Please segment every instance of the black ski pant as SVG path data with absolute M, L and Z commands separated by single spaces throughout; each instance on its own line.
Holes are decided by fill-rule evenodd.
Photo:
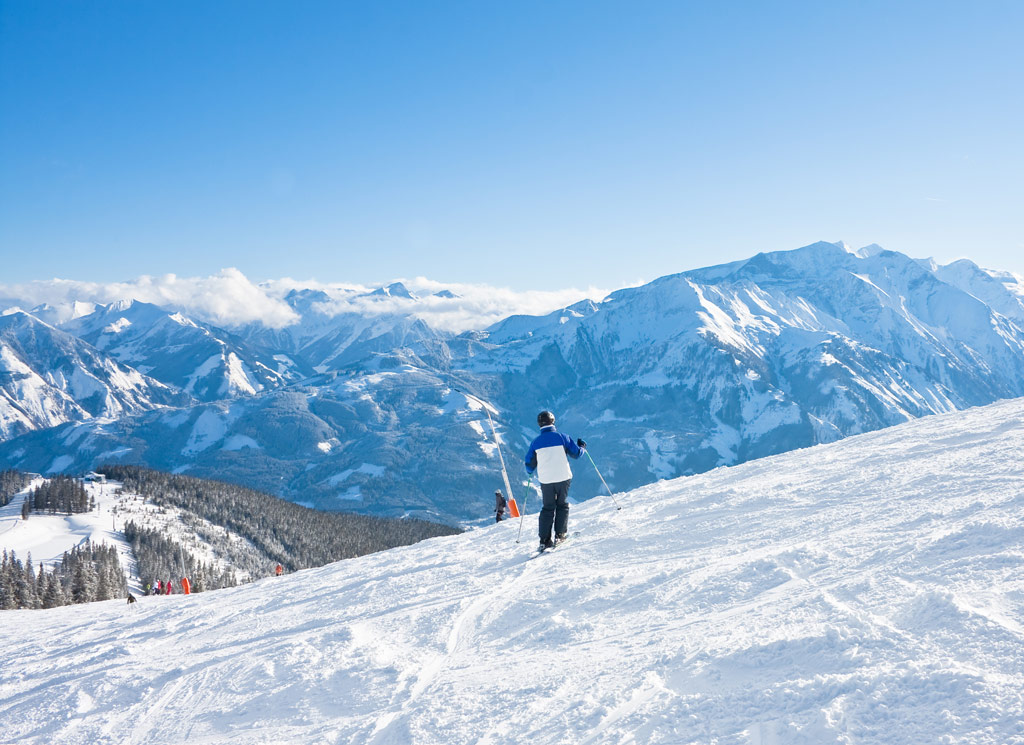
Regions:
M 566 533 L 567 529 L 569 506 L 567 500 L 571 479 L 565 481 L 541 485 L 543 504 L 539 517 L 539 534 L 541 543 L 551 540 L 552 524 L 556 534 Z

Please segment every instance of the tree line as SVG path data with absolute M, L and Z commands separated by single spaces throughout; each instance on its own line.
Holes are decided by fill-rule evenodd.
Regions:
M 22 509 L 22 517 L 27 519 L 30 510 L 45 511 L 54 514 L 58 512 L 73 514 L 89 512 L 95 507 L 95 502 L 79 479 L 61 475 L 50 478 L 42 484 L 31 491 Z
M 50 608 L 66 605 L 112 599 L 127 596 L 127 579 L 119 561 L 116 548 L 103 544 L 95 544 L 87 541 L 63 554 L 62 559 L 48 570 L 41 564 L 37 571 L 29 554 L 24 564 L 13 551 L 3 551 L 0 560 L 0 610 L 24 608 Z
M 110 466 L 99 470 L 120 483 L 124 492 L 138 494 L 148 503 L 180 512 L 185 531 L 210 548 L 217 562 L 204 562 L 158 526 L 128 522 L 123 530 L 136 559 L 138 577 L 143 585 L 189 577 L 192 592 L 235 586 L 241 575 L 250 579 L 273 575 L 277 564 L 289 571 L 317 566 L 423 540 L 432 537 L 460 533 L 457 528 L 416 519 L 381 518 L 347 513 L 321 512 L 233 484 L 159 472 L 135 466 Z M 4 551 L 0 565 L 0 609 L 43 608 L 126 596 L 129 587 L 115 547 L 87 542 L 65 553 L 61 561 L 48 569 L 34 567 L 30 555 L 24 563 L 12 552 Z M 57 475 L 30 492 L 22 512 L 26 520 L 30 510 L 73 513 L 94 510 L 95 502 L 78 479 Z M 0 495 L 12 496 L 29 484 L 29 477 L 12 470 L 0 472 Z
M 32 479 L 26 474 L 13 469 L 0 470 L 0 507 L 5 506 L 10 503 L 13 496 L 28 486 Z
M 143 586 L 155 587 L 158 580 L 178 582 L 182 577 L 189 577 L 191 592 L 197 592 L 234 586 L 239 584 L 234 570 L 219 568 L 196 559 L 178 543 L 167 537 L 159 530 L 138 525 L 132 520 L 125 525 L 124 533 L 131 546 L 137 562 L 137 574 Z
M 321 512 L 237 485 L 156 471 L 136 466 L 109 466 L 98 469 L 110 479 L 122 482 L 124 491 L 137 493 L 155 505 L 178 508 L 190 514 L 185 520 L 228 563 L 252 577 L 270 576 L 278 563 L 288 571 L 319 566 L 339 560 L 417 542 L 426 538 L 459 533 L 457 528 L 415 519 L 382 518 L 346 513 Z

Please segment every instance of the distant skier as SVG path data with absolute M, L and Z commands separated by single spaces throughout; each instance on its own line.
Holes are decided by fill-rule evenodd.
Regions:
M 173 583 L 169 580 L 164 584 L 165 590 L 165 595 L 171 595 L 173 592 Z
M 158 596 L 164 594 L 164 589 L 162 581 L 158 579 L 156 586 L 155 594 Z
M 583 454 L 586 444 L 582 439 L 575 440 L 555 430 L 555 418 L 552 412 L 545 410 L 538 415 L 537 422 L 541 431 L 531 444 L 525 459 L 526 470 L 532 475 L 535 471 L 541 485 L 543 504 L 539 517 L 540 551 L 564 541 L 567 535 L 569 506 L 567 501 L 572 475 L 567 456 L 577 459 Z M 555 540 L 550 539 L 553 525 L 555 533 Z
M 496 522 L 501 522 L 505 517 L 505 512 L 508 505 L 507 500 L 499 489 L 495 491 L 495 504 Z
M 283 573 L 283 567 L 281 564 L 277 564 L 275 570 L 275 575 L 280 577 Z

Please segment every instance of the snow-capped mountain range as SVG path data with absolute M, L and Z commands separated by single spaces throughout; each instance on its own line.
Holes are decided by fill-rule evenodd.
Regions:
M 163 406 L 182 406 L 191 402 L 191 397 L 172 386 L 166 385 L 114 359 L 73 335 L 52 327 L 22 311 L 11 311 L 0 315 L 0 438 L 7 439 L 70 421 L 128 416 Z
M 263 348 L 255 348 L 235 335 L 207 324 L 195 321 L 178 312 L 169 312 L 154 305 L 137 301 L 124 301 L 102 307 L 89 314 L 63 324 L 62 328 L 118 360 L 183 391 L 201 401 L 214 401 L 276 389 L 303 378 L 309 372 L 292 358 L 279 355 L 277 359 Z
M 5 611 L 0 660 L 0 715 L 4 740 L 29 745 L 228 743 L 506 744 L 765 745 L 1020 745 L 1024 740 L 1024 499 L 1021 495 L 1024 399 L 922 419 L 838 442 L 620 493 L 621 512 L 604 496 L 573 509 L 570 526 L 581 534 L 553 552 L 529 559 L 533 542 L 516 544 L 516 525 L 509 522 L 233 588 L 189 596 L 143 597 L 130 609 L 123 599 L 41 611 Z
M 251 323 L 227 331 L 181 313 L 135 302 L 103 306 L 51 327 L 36 319 L 38 326 L 84 341 L 95 357 L 151 377 L 192 403 L 147 400 L 132 411 L 58 409 L 60 414 L 6 432 L 0 456 L 7 465 L 33 471 L 83 470 L 105 462 L 126 462 L 240 482 L 318 507 L 465 521 L 487 517 L 494 489 L 502 486 L 496 451 L 480 400 L 489 406 L 516 484 L 538 409 L 555 410 L 560 428 L 585 439 L 611 488 L 622 489 L 841 438 L 927 415 L 1024 395 L 1024 283 L 1015 275 L 981 269 L 967 260 L 941 266 L 873 246 L 854 252 L 842 245 L 822 242 L 791 251 L 759 254 L 747 260 L 673 275 L 541 316 L 515 316 L 459 334 L 431 327 L 422 311 L 428 302 L 458 302 L 443 296 L 419 297 L 399 282 L 372 292 L 295 290 L 283 298 L 297 322 L 279 329 Z M 588 461 L 575 463 L 574 497 L 589 498 L 604 489 Z M 44 356 L 30 363 L 45 381 L 55 361 Z

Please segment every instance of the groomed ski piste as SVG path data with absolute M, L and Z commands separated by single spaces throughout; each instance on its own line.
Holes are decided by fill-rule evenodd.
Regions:
M 41 564 L 50 569 L 61 561 L 62 555 L 87 541 L 97 544 L 104 543 L 116 547 L 132 593 L 141 594 L 142 590 L 137 575 L 136 562 L 130 545 L 124 535 L 124 527 L 128 522 L 158 530 L 166 537 L 174 541 L 188 554 L 198 560 L 220 568 L 227 565 L 209 545 L 201 540 L 194 529 L 189 529 L 181 522 L 182 510 L 170 507 L 158 507 L 148 503 L 136 493 L 124 493 L 119 482 L 88 483 L 83 486 L 95 502 L 95 509 L 85 513 L 70 515 L 32 512 L 28 521 L 21 520 L 21 507 L 29 493 L 45 481 L 39 477 L 0 510 L 0 548 L 14 552 L 23 563 L 30 555 L 36 568 Z M 240 570 L 235 573 L 242 579 L 247 578 L 247 573 Z M 3 616 L 0 616 L 0 631 L 4 629 Z M 198 517 L 191 516 L 191 522 L 202 522 Z M 232 540 L 245 541 L 240 536 L 233 536 Z M 4 745 L 4 736 L 0 733 L 0 745 Z
M 139 591 L 138 582 L 134 580 L 136 564 L 131 547 L 117 527 L 123 528 L 126 518 L 142 522 L 143 508 L 133 507 L 141 502 L 135 496 L 117 493 L 120 485 L 112 482 L 108 484 L 87 483 L 83 486 L 95 503 L 95 509 L 84 513 L 69 515 L 34 511 L 28 521 L 21 519 L 21 509 L 30 492 L 44 483 L 44 478 L 34 478 L 29 486 L 13 497 L 10 503 L 0 508 L 0 548 L 14 552 L 23 563 L 31 555 L 36 569 L 41 565 L 49 569 L 60 562 L 63 554 L 88 541 L 96 544 L 105 543 L 115 547 L 132 591 Z
M 0 614 L 0 742 L 44 745 L 261 743 L 400 744 L 744 744 L 1014 745 L 1024 740 L 1024 403 L 1016 400 L 954 414 L 935 416 L 854 438 L 619 494 L 620 512 L 603 496 L 573 507 L 569 527 L 581 536 L 535 562 L 535 505 L 517 546 L 515 521 L 222 591 L 141 600 L 131 610 L 120 601 Z M 607 473 L 614 470 L 614 455 L 593 453 Z

